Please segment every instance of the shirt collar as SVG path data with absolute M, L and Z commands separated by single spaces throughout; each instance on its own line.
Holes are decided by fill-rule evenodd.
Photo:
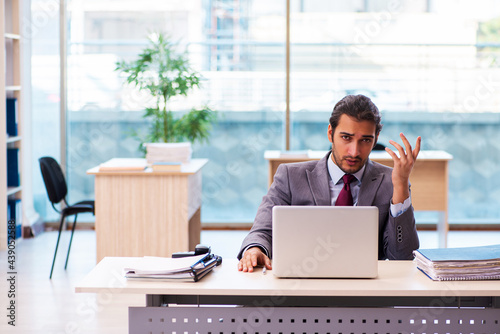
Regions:
M 337 184 L 342 178 L 346 173 L 339 168 L 333 161 L 331 157 L 331 152 L 327 160 L 328 160 L 327 165 L 328 171 L 333 182 L 333 184 Z M 357 180 L 361 182 L 362 178 L 366 165 L 366 163 L 359 171 L 353 174 L 356 178 Z

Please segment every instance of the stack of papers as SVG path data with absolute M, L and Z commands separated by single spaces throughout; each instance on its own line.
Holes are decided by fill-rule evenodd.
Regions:
M 280 153 L 280 157 L 283 158 L 291 158 L 289 159 L 295 158 L 299 159 L 300 158 L 309 158 L 309 154 L 310 150 L 289 150 L 287 151 L 281 151 Z
M 125 276 L 130 279 L 154 279 L 184 281 L 198 281 L 211 271 L 217 264 L 218 257 L 209 253 L 196 256 L 191 256 L 178 258 L 148 257 L 139 258 L 129 266 L 124 268 Z
M 181 171 L 182 169 L 182 163 L 178 162 L 154 162 L 151 166 L 153 171 L 158 172 L 162 172 Z
M 181 143 L 146 143 L 146 159 L 149 164 L 152 164 L 158 162 L 175 162 L 184 163 L 189 162 L 192 154 L 191 144 L 188 142 Z
M 143 171 L 147 167 L 147 163 L 145 159 L 137 158 L 113 158 L 104 163 L 100 164 L 99 169 L 100 172 L 113 171 Z
M 440 281 L 453 280 L 495 280 L 500 279 L 500 245 L 492 245 L 490 246 L 455 248 L 421 249 L 413 252 L 415 257 L 414 260 L 418 269 L 432 279 Z

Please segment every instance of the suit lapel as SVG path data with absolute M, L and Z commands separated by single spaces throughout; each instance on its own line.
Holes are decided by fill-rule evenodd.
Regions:
M 315 205 L 320 206 L 330 206 L 331 204 L 329 182 L 328 183 L 329 178 L 327 166 L 327 160 L 330 153 L 329 153 L 320 160 L 316 166 L 312 171 L 306 170 L 306 173 L 310 189 L 314 199 Z
M 371 206 L 374 201 L 377 191 L 380 185 L 384 178 L 384 173 L 376 173 L 372 161 L 368 160 L 361 185 L 359 193 L 358 202 L 357 206 Z

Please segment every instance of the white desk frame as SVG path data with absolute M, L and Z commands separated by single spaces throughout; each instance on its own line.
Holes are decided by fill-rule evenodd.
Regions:
M 277 279 L 270 270 L 264 276 L 259 268 L 253 274 L 237 272 L 235 259 L 224 260 L 223 264 L 198 283 L 149 281 L 126 281 L 121 270 L 130 262 L 131 258 L 110 258 L 106 257 L 76 288 L 76 292 L 115 294 L 146 294 L 146 307 L 129 307 L 129 333 L 202 333 L 206 334 L 259 333 L 407 333 L 498 333 L 500 326 L 500 281 L 434 282 L 420 272 L 412 261 L 379 261 L 379 277 L 374 279 Z

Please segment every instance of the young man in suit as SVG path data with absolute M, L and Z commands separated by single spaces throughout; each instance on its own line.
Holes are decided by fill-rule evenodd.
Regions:
M 394 168 L 387 167 L 369 160 L 369 155 L 376 143 L 382 127 L 379 110 L 368 97 L 361 95 L 348 95 L 336 104 L 331 115 L 327 133 L 333 149 L 321 160 L 279 165 L 274 177 L 274 181 L 259 207 L 252 229 L 243 242 L 238 257 L 238 270 L 251 273 L 254 266 L 264 266 L 268 269 L 272 269 L 271 263 L 272 253 L 272 207 L 276 205 L 344 205 L 377 206 L 379 210 L 379 259 L 412 259 L 412 250 L 416 250 L 419 246 L 410 194 L 409 177 L 420 150 L 421 138 L 418 136 L 414 150 L 404 135 L 400 134 L 404 147 L 392 140 L 388 142 L 398 150 L 399 156 L 387 147 L 386 150 L 391 156 L 394 162 Z M 339 196 L 343 187 L 350 193 L 349 198 L 345 203 L 345 191 Z

